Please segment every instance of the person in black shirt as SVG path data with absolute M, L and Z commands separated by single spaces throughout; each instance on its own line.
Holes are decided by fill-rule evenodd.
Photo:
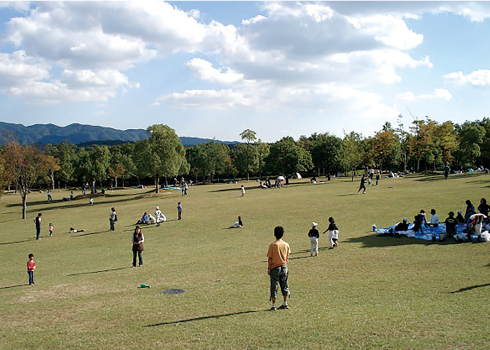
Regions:
M 459 223 L 461 224 L 465 222 L 464 217 L 462 215 L 462 211 L 460 210 L 457 211 L 458 214 L 456 218 L 458 222 Z
M 425 212 L 424 210 L 421 210 L 419 214 L 414 217 L 415 220 L 414 223 L 413 231 L 417 233 L 418 232 L 423 233 L 422 225 L 427 226 L 427 224 Z
M 310 256 L 318 256 L 318 246 L 319 232 L 317 229 L 317 224 L 318 223 L 314 222 L 312 223 L 312 227 L 309 231 L 307 236 L 310 237 L 311 244 L 310 242 Z
M 366 180 L 366 176 L 367 175 L 363 174 L 361 180 L 359 189 L 357 193 L 358 195 L 360 191 L 363 190 L 363 194 L 365 194 L 366 190 L 366 184 L 365 186 Z
M 458 222 L 457 218 L 454 217 L 454 211 L 453 213 L 452 211 L 448 213 L 449 216 L 445 221 L 446 232 L 447 236 L 452 237 L 456 234 L 456 228 L 458 224 Z M 446 237 L 446 235 L 443 240 L 444 241 Z
M 486 215 L 484 216 L 488 216 L 488 214 L 490 211 L 490 207 L 487 203 L 486 199 L 485 198 L 481 198 L 480 205 L 479 204 L 478 209 L 480 213 Z
M 465 202 L 467 206 L 464 219 L 465 219 L 465 223 L 468 223 L 469 221 L 470 216 L 476 213 L 474 205 L 472 204 L 470 200 L 466 200 L 466 202 Z

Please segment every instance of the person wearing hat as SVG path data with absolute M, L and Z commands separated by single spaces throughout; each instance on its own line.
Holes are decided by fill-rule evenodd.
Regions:
M 156 206 L 155 215 L 156 222 L 156 226 L 159 227 L 161 225 L 160 220 L 161 220 L 161 216 L 163 215 L 160 209 L 159 210 L 159 206 Z
M 312 222 L 312 227 L 309 231 L 308 233 L 308 237 L 310 237 L 310 257 L 314 256 L 312 255 L 318 256 L 318 246 L 319 232 L 317 229 L 317 225 L 319 225 L 315 222 Z
M 456 218 L 459 224 L 463 224 L 465 220 L 463 216 L 462 215 L 462 211 L 460 210 L 457 211 L 458 214 Z
M 401 222 L 394 226 L 394 229 L 395 237 L 399 238 L 400 236 L 399 232 L 403 232 L 408 230 L 409 225 L 408 223 L 408 219 L 405 217 L 404 217 Z

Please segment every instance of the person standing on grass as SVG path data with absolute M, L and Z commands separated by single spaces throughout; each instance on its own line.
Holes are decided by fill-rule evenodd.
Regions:
M 366 176 L 367 175 L 363 174 L 361 180 L 359 189 L 357 193 L 358 195 L 360 191 L 363 190 L 363 194 L 367 193 L 366 192 Z
M 178 202 L 177 208 L 178 212 L 178 220 L 181 220 L 182 216 L 182 212 L 183 208 L 181 204 L 181 202 Z
M 111 208 L 110 221 L 110 229 L 111 231 L 115 231 L 115 223 L 117 220 L 117 215 L 116 211 L 114 207 Z
M 52 199 L 51 192 L 48 188 L 47 191 L 47 200 L 48 202 L 52 202 Z
M 139 226 L 136 226 L 136 227 L 133 234 L 132 241 L 133 261 L 132 266 L 136 268 L 136 257 L 138 254 L 139 266 L 143 265 L 142 253 L 144 250 L 143 244 L 144 240 L 144 235 L 143 235 Z
M 38 213 L 38 215 L 34 220 L 36 228 L 36 240 L 40 240 L 41 239 L 40 234 L 41 229 L 42 213 Z
M 49 236 L 53 236 L 54 227 L 52 223 L 49 223 Z
M 486 199 L 481 197 L 480 204 L 478 207 L 478 211 L 482 214 L 483 214 L 488 217 L 488 213 L 490 212 L 490 207 L 487 203 Z
M 277 226 L 274 230 L 275 242 L 270 244 L 267 255 L 268 259 L 268 274 L 270 277 L 270 297 L 272 302 L 271 311 L 275 311 L 276 309 L 277 284 L 279 283 L 283 297 L 283 303 L 278 309 L 290 309 L 287 303 L 287 299 L 289 295 L 288 275 L 288 268 L 290 249 L 289 244 L 282 240 L 284 233 L 283 227 Z
M 242 198 L 244 196 L 246 192 L 244 187 L 242 184 L 240 188 L 241 194 Z
M 380 175 L 379 170 L 376 175 L 376 187 L 378 184 L 380 179 Z
M 333 217 L 329 217 L 328 222 L 329 220 L 329 225 L 327 229 L 322 233 L 325 234 L 328 230 L 329 232 L 329 241 L 331 245 L 329 249 L 333 249 L 338 246 L 338 238 L 339 230 L 335 222 Z
M 475 208 L 473 204 L 472 204 L 470 200 L 466 200 L 466 202 L 465 202 L 467 206 L 464 219 L 465 219 L 465 223 L 467 223 L 469 222 L 469 218 L 474 214 L 476 214 Z
M 312 257 L 314 253 L 316 257 L 317 255 L 318 257 L 318 246 L 319 232 L 317 229 L 317 225 L 319 225 L 315 222 L 312 223 L 312 228 L 310 229 L 308 233 L 308 237 L 310 237 L 310 257 Z
M 35 284 L 34 281 L 34 270 L 36 269 L 36 265 L 34 261 L 34 256 L 32 253 L 28 255 L 29 259 L 29 260 L 27 263 L 27 271 L 29 278 L 29 285 L 31 285 Z

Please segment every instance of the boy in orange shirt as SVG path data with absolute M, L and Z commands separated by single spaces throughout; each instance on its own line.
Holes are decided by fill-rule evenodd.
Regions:
M 278 309 L 290 309 L 287 303 L 287 299 L 289 295 L 288 276 L 288 268 L 290 249 L 289 244 L 282 240 L 284 229 L 280 225 L 274 228 L 274 236 L 276 237 L 276 241 L 270 244 L 267 255 L 268 259 L 268 273 L 270 276 L 270 293 L 272 302 L 271 311 L 275 311 L 276 309 L 277 284 L 279 283 L 283 297 L 283 303 Z

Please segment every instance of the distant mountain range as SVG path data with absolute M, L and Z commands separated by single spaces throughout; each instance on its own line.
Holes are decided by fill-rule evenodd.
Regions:
M 93 143 L 98 144 L 114 144 L 128 142 L 135 142 L 149 137 L 145 129 L 140 129 L 117 130 L 113 128 L 79 124 L 77 123 L 71 124 L 65 127 L 60 127 L 53 124 L 37 124 L 27 127 L 21 124 L 17 124 L 0 122 L 0 144 L 4 144 L 9 140 L 18 141 L 21 145 L 34 144 L 57 144 L 64 140 L 76 145 L 88 145 Z M 190 146 L 213 141 L 220 143 L 231 144 L 235 144 L 239 142 L 230 142 L 194 137 L 179 137 L 184 146 Z

